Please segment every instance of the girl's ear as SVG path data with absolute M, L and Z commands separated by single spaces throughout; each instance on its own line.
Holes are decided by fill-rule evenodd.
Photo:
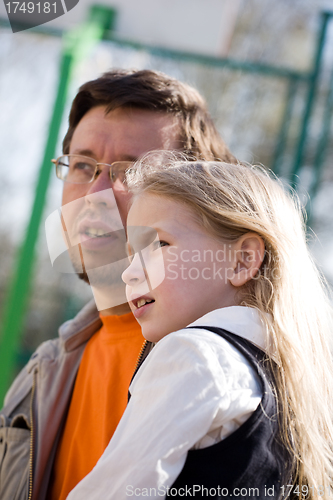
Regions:
M 232 285 L 238 287 L 242 286 L 256 275 L 263 261 L 265 253 L 265 245 L 263 240 L 257 233 L 246 233 L 237 241 L 234 247 L 233 273 L 229 280 Z

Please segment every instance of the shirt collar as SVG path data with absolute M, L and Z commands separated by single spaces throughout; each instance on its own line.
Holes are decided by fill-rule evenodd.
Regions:
M 207 326 L 220 327 L 245 339 L 248 340 L 261 349 L 268 353 L 270 351 L 268 334 L 266 326 L 259 313 L 256 309 L 250 307 L 240 306 L 233 306 L 213 310 L 187 326 Z

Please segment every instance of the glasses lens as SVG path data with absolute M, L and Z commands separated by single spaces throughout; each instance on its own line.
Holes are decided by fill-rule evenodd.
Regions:
M 92 159 L 83 156 L 77 155 L 69 155 L 58 158 L 57 163 L 57 176 L 64 181 L 77 184 L 82 184 L 89 183 L 93 179 L 96 167 L 96 162 Z
M 128 161 L 118 161 L 120 162 L 115 162 L 112 164 L 111 179 L 114 185 L 117 186 L 117 185 L 123 189 L 127 188 L 126 187 L 126 174 L 127 170 L 133 166 L 134 162 Z

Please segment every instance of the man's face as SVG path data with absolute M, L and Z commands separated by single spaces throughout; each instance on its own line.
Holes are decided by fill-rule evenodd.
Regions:
M 179 149 L 179 123 L 176 117 L 163 113 L 146 110 L 119 108 L 105 115 L 105 106 L 99 106 L 92 109 L 84 115 L 74 131 L 70 146 L 69 154 L 78 154 L 90 157 L 100 163 L 111 164 L 116 161 L 134 161 L 148 151 L 158 149 Z M 120 236 L 122 227 L 126 221 L 130 196 L 128 192 L 120 185 L 112 185 L 109 174 L 110 166 L 100 165 L 101 172 L 93 182 L 88 184 L 78 184 L 64 183 L 62 203 L 63 207 L 63 214 L 67 215 L 65 221 L 72 245 L 80 243 L 86 269 L 95 269 L 94 273 L 98 272 L 97 268 L 107 262 L 112 251 L 112 262 L 123 258 L 123 242 Z M 79 272 L 81 265 L 77 261 L 77 252 L 71 255 L 75 269 Z M 101 284 L 112 279 L 101 270 L 99 278 Z M 117 277 L 111 278 L 117 282 L 120 273 L 116 272 Z

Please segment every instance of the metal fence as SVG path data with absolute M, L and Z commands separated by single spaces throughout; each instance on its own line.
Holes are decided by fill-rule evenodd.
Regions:
M 286 179 L 297 189 L 301 183 L 303 170 L 308 172 L 306 187 L 313 197 L 318 191 L 330 138 L 330 131 L 333 102 L 333 70 L 325 86 L 321 87 L 324 57 L 327 46 L 327 33 L 333 17 L 333 12 L 321 12 L 312 64 L 308 71 L 298 71 L 274 65 L 207 56 L 164 49 L 117 38 L 112 31 L 113 13 L 110 9 L 96 7 L 91 10 L 87 23 L 69 34 L 43 27 L 35 28 L 19 36 L 32 40 L 33 45 L 46 45 L 45 64 L 54 76 L 52 82 L 48 84 L 43 73 L 44 86 L 36 85 L 37 92 L 46 87 L 50 96 L 50 87 L 54 87 L 55 99 L 50 111 L 49 125 L 45 113 L 43 129 L 45 138 L 44 152 L 41 156 L 31 213 L 19 252 L 8 265 L 12 265 L 13 271 L 5 291 L 2 309 L 2 328 L 0 334 L 0 398 L 4 393 L 18 363 L 22 333 L 26 320 L 26 312 L 30 297 L 32 276 L 43 269 L 37 286 L 45 280 L 45 266 L 34 267 L 37 241 L 50 183 L 50 158 L 55 157 L 70 101 L 79 83 L 94 77 L 111 66 L 125 67 L 149 67 L 161 70 L 193 84 L 207 97 L 208 105 L 222 135 L 235 154 L 242 160 L 264 163 Z M 73 296 L 70 291 L 64 294 L 65 299 L 60 315 L 65 316 L 69 311 L 68 304 Z M 8 21 L 0 20 L 0 36 L 9 31 Z M 10 60 L 7 56 L 2 58 L 3 74 L 9 71 L 8 64 Z M 311 120 L 315 115 L 317 124 L 314 138 L 311 128 Z M 52 53 L 52 63 L 46 63 L 48 51 Z M 28 355 L 35 344 L 32 340 L 26 350 Z M 4 200 L 1 205 L 8 207 L 9 200 Z M 3 160 L 8 163 L 10 158 L 3 154 Z M 38 63 L 36 71 L 40 71 L 43 63 Z M 56 333 L 51 329 L 45 338 Z M 55 295 L 53 299 L 61 301 L 59 295 Z M 0 72 L 0 100 L 2 78 Z M 59 321 L 59 311 L 54 314 Z M 317 97 L 320 89 L 320 105 Z M 43 336 L 36 336 L 40 341 Z

